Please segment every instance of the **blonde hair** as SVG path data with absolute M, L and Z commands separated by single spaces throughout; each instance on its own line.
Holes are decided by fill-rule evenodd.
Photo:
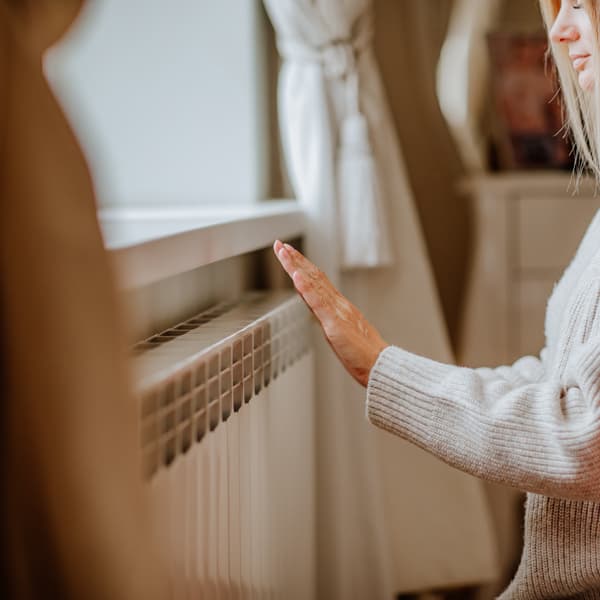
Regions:
M 575 144 L 576 160 L 577 169 L 579 173 L 586 168 L 592 171 L 596 178 L 600 183 L 600 95 L 595 91 L 585 91 L 579 85 L 577 75 L 573 68 L 568 55 L 568 49 L 565 44 L 554 44 L 550 39 L 550 46 L 556 67 L 561 87 L 564 106 L 566 113 L 565 133 L 570 134 Z M 598 0 L 584 0 L 582 4 L 589 15 L 596 29 L 594 58 L 595 62 L 594 67 L 600 76 L 598 60 L 600 47 L 600 25 Z M 540 0 L 541 10 L 548 32 L 554 23 L 560 10 L 561 0 Z

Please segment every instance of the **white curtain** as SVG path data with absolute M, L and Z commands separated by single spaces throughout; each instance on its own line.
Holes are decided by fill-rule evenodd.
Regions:
M 353 302 L 359 305 L 389 341 L 438 360 L 453 361 L 400 149 L 371 47 L 373 6 L 370 0 L 263 0 L 277 33 L 278 47 L 283 60 L 279 82 L 279 113 L 285 157 L 293 189 L 308 214 L 307 252 Z M 398 593 L 483 582 L 496 576 L 492 528 L 481 484 L 403 442 L 368 425 L 364 416 L 364 393 L 343 372 L 324 343 L 317 354 L 318 558 L 319 597 L 330 599 L 392 598 Z M 360 211 L 344 215 L 349 163 L 357 166 L 359 184 L 377 192 L 365 195 L 372 204 L 362 210 L 370 217 L 360 219 Z M 371 241 L 377 260 L 353 263 L 345 249 L 352 235 Z M 346 163 L 342 155 L 354 152 L 345 142 L 363 147 Z M 345 270 L 346 266 L 383 266 L 387 268 Z
M 321 224 L 314 234 L 330 241 L 332 263 L 347 268 L 383 266 L 393 262 L 388 230 L 389 225 L 379 183 L 382 173 L 378 158 L 374 156 L 372 148 L 376 131 L 364 116 L 383 101 L 380 89 L 367 89 L 365 76 L 376 70 L 372 49 L 372 18 L 367 0 L 351 0 L 344 2 L 303 2 L 268 0 L 265 4 L 278 33 L 278 49 L 285 61 L 280 76 L 279 95 L 284 149 L 288 159 L 289 175 L 299 200 L 314 220 Z

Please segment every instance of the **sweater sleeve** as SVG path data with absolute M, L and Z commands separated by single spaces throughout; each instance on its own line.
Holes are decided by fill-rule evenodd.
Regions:
M 519 359 L 513 364 L 509 366 L 502 366 L 494 368 L 487 368 L 487 367 L 476 369 L 483 381 L 489 380 L 494 381 L 503 380 L 512 387 L 538 382 L 544 377 L 544 371 L 543 358 L 546 352 L 545 348 L 540 352 L 540 357 L 534 356 L 526 356 Z
M 594 279 L 578 290 L 563 321 L 565 343 L 556 372 L 545 375 L 539 359 L 527 357 L 509 367 L 494 369 L 471 369 L 442 364 L 392 346 L 382 352 L 371 372 L 367 393 L 367 416 L 372 423 L 417 445 L 455 467 L 478 477 L 542 495 L 578 500 L 600 501 L 600 317 L 596 311 L 600 295 L 600 280 Z

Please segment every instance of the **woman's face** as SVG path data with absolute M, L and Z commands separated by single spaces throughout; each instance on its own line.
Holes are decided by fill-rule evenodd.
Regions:
M 550 38 L 554 44 L 565 44 L 574 69 L 578 74 L 578 81 L 582 89 L 590 91 L 594 88 L 595 80 L 595 73 L 593 61 L 595 29 L 589 14 L 582 1 L 568 0 L 561 0 L 560 10 L 550 32 Z

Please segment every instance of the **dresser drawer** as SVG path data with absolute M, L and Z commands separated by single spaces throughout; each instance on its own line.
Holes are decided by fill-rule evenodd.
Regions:
M 516 204 L 516 247 L 517 267 L 523 269 L 563 269 L 569 264 L 586 229 L 600 205 L 600 201 L 592 197 L 563 197 L 520 197 Z
M 558 271 L 555 276 L 534 280 L 522 280 L 516 284 L 516 317 L 513 324 L 509 323 L 509 327 L 514 328 L 512 338 L 514 346 L 513 351 L 514 359 L 526 355 L 538 355 L 545 343 L 545 318 L 548 299 L 560 274 Z

